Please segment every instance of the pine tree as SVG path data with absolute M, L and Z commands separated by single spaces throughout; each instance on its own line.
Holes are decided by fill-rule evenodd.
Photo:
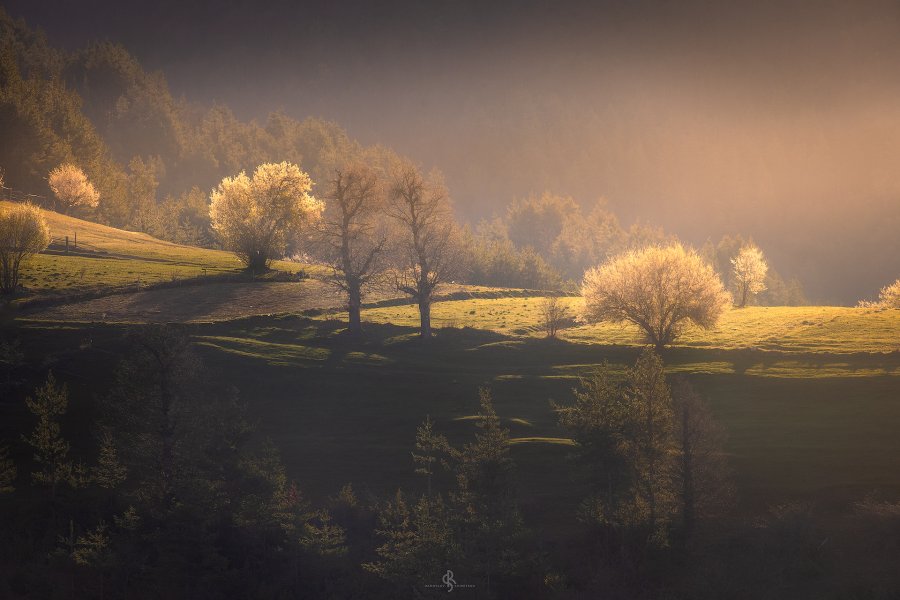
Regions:
M 332 522 L 331 514 L 325 510 L 318 510 L 303 526 L 303 533 L 299 540 L 302 547 L 320 556 L 342 556 L 347 553 L 346 534 L 343 528 Z
M 640 355 L 635 365 L 628 373 L 629 384 L 624 391 L 634 410 L 628 436 L 628 445 L 634 476 L 635 491 L 634 500 L 635 522 L 645 521 L 651 536 L 665 536 L 664 528 L 671 519 L 675 504 L 675 499 L 672 481 L 673 467 L 672 459 L 676 448 L 673 427 L 673 409 L 670 391 L 666 382 L 663 362 L 652 349 L 647 348 Z
M 432 482 L 438 465 L 449 467 L 447 459 L 451 452 L 451 448 L 445 436 L 434 431 L 433 422 L 428 415 L 425 420 L 417 429 L 415 446 L 418 453 L 413 452 L 412 456 L 416 466 L 415 473 L 426 477 L 427 485 L 427 493 L 430 498 L 432 494 Z
M 42 468 L 32 473 L 32 480 L 38 484 L 51 486 L 51 495 L 55 497 L 59 483 L 66 483 L 74 487 L 78 484 L 76 467 L 68 457 L 70 445 L 60 434 L 59 418 L 65 414 L 68 406 L 68 392 L 65 385 L 57 385 L 55 378 L 51 371 L 48 375 L 45 385 L 36 390 L 34 399 L 28 397 L 25 402 L 29 410 L 38 418 L 38 422 L 30 436 L 22 438 L 33 450 L 34 461 Z
M 126 478 L 127 470 L 125 466 L 120 462 L 113 437 L 109 432 L 104 432 L 100 439 L 101 444 L 99 456 L 97 465 L 91 471 L 93 481 L 102 488 L 112 490 L 119 486 Z
M 723 448 L 724 438 L 723 430 L 713 417 L 708 407 L 686 379 L 680 378 L 673 387 L 673 397 L 675 409 L 675 429 L 678 448 L 675 475 L 681 510 L 681 524 L 685 539 L 690 540 L 700 520 L 720 516 L 731 504 L 734 492 L 726 459 Z
M 0 495 L 11 493 L 15 490 L 15 483 L 17 476 L 17 469 L 14 461 L 9 455 L 9 451 L 8 447 L 4 445 L 0 445 Z
M 457 491 L 450 497 L 455 501 L 452 517 L 457 536 L 469 569 L 480 576 L 487 593 L 491 594 L 492 580 L 498 575 L 514 575 L 521 566 L 522 555 L 519 548 L 524 534 L 522 519 L 517 506 L 515 482 L 515 465 L 509 454 L 509 430 L 502 426 L 494 408 L 490 391 L 480 389 L 480 409 L 476 425 L 478 429 L 474 441 L 464 446 L 457 458 Z
M 383 505 L 378 512 L 378 525 L 375 533 L 385 541 L 375 550 L 379 560 L 362 564 L 364 569 L 394 583 L 403 590 L 418 590 L 432 578 L 445 571 L 448 564 L 458 564 L 459 551 L 453 540 L 448 511 L 440 494 L 433 497 L 423 496 L 415 505 L 410 506 L 399 489 L 394 498 Z

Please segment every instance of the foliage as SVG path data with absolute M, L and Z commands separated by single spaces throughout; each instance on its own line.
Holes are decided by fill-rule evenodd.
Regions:
M 14 293 L 19 284 L 20 270 L 24 262 L 47 247 L 50 242 L 50 230 L 39 209 L 29 204 L 22 204 L 0 209 L 0 293 L 9 294 Z
M 50 188 L 67 213 L 70 209 L 95 208 L 99 205 L 99 194 L 82 170 L 75 165 L 66 163 L 59 166 L 50 171 L 48 178 Z
M 731 507 L 734 496 L 729 467 L 723 450 L 725 435 L 723 428 L 716 421 L 707 405 L 686 378 L 680 376 L 673 386 L 672 395 L 673 401 L 675 436 L 678 447 L 678 456 L 675 466 L 676 485 L 679 489 L 682 521 L 681 525 L 686 539 L 691 537 L 698 522 L 721 516 Z
M 522 200 L 515 201 L 508 206 L 505 220 L 509 238 L 517 247 L 523 248 L 529 246 L 542 256 L 549 256 L 553 246 L 562 234 L 569 216 L 578 211 L 578 206 L 572 198 L 545 193 L 539 197 L 532 197 Z
M 630 322 L 640 326 L 649 341 L 659 349 L 673 342 L 688 322 L 704 328 L 711 328 L 716 324 L 729 302 L 728 295 L 710 266 L 704 262 L 696 252 L 678 244 L 665 247 L 654 246 L 639 250 L 631 250 L 586 273 L 582 288 L 585 305 L 584 316 L 590 321 Z
M 120 462 L 114 439 L 111 433 L 107 431 L 103 433 L 100 439 L 100 450 L 97 465 L 91 469 L 91 477 L 94 482 L 102 488 L 107 489 L 115 489 L 126 480 L 127 468 Z
M 425 477 L 427 482 L 427 495 L 432 497 L 432 484 L 438 466 L 449 468 L 448 457 L 452 454 L 452 450 L 445 436 L 438 433 L 434 430 L 434 424 L 430 417 L 426 417 L 425 421 L 417 428 L 415 446 L 416 452 L 411 453 L 416 467 L 415 472 Z
M 464 281 L 471 284 L 504 287 L 513 287 L 531 289 L 559 289 L 562 283 L 560 274 L 553 269 L 542 256 L 530 247 L 519 249 L 507 237 L 495 237 L 486 232 L 481 231 L 474 233 L 466 228 L 462 234 L 462 243 L 465 265 Z
M 897 281 L 885 287 L 880 291 L 878 300 L 875 306 L 879 308 L 900 308 L 900 278 Z
M 741 248 L 736 256 L 731 259 L 733 278 L 737 296 L 737 305 L 741 308 L 745 307 L 750 299 L 766 289 L 766 277 L 768 270 L 768 266 L 761 250 L 752 243 Z
M 34 398 L 26 398 L 25 403 L 29 410 L 39 420 L 29 437 L 23 436 L 23 441 L 31 447 L 34 461 L 41 469 L 32 473 L 32 480 L 36 483 L 50 487 L 52 496 L 56 495 L 59 484 L 64 483 L 74 487 L 80 483 L 76 467 L 69 457 L 70 444 L 61 436 L 60 419 L 66 413 L 68 406 L 68 392 L 65 385 L 58 385 L 51 371 L 44 385 L 36 390 Z
M 15 484 L 18 472 L 15 463 L 9 454 L 9 450 L 8 446 L 0 445 L 0 495 L 12 493 L 15 489 Z
M 310 194 L 312 183 L 309 176 L 296 165 L 288 162 L 261 164 L 254 172 L 252 178 L 241 172 L 236 177 L 225 177 L 211 195 L 210 216 L 213 228 L 220 238 L 223 246 L 234 252 L 250 271 L 260 272 L 267 268 L 270 261 L 284 255 L 289 235 L 299 228 L 317 220 L 324 206 Z

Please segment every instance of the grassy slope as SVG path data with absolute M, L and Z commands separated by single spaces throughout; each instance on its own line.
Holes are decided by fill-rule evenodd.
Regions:
M 259 424 L 260 436 L 271 436 L 282 450 L 292 475 L 313 494 L 331 493 L 346 481 L 384 493 L 399 485 L 415 485 L 409 457 L 417 424 L 428 414 L 458 443 L 470 435 L 479 385 L 493 388 L 499 413 L 512 431 L 527 508 L 551 519 L 569 519 L 579 495 L 567 462 L 565 433 L 558 430 L 549 399 L 568 403 L 576 380 L 605 361 L 617 372 L 635 359 L 639 334 L 628 326 L 576 326 L 565 329 L 559 342 L 539 339 L 539 297 L 442 301 L 434 306 L 435 326 L 473 327 L 465 330 L 444 329 L 427 349 L 414 339 L 415 307 L 397 306 L 369 309 L 363 317 L 372 323 L 365 341 L 348 341 L 340 333 L 341 325 L 332 321 L 269 317 L 190 326 L 200 351 L 211 367 L 237 386 Z M 669 371 L 688 374 L 708 400 L 729 434 L 728 448 L 744 500 L 770 502 L 792 495 L 845 499 L 875 488 L 900 490 L 900 440 L 895 431 L 900 415 L 900 312 L 827 307 L 796 308 L 751 308 L 729 312 L 715 331 L 687 331 L 679 347 L 665 353 Z M 200 275 L 203 269 L 230 272 L 240 267 L 228 253 L 181 246 L 49 213 L 55 237 L 78 226 L 80 245 L 108 253 L 109 258 L 39 256 L 26 273 L 36 277 L 55 276 L 40 285 L 56 290 L 127 285 L 139 277 L 143 282 Z M 25 322 L 11 334 L 21 339 L 37 381 L 49 365 L 73 387 L 72 431 L 87 432 L 98 381 L 104 381 L 122 353 L 122 329 L 114 326 Z M 0 438 L 15 439 L 30 423 L 18 397 L 0 403 Z M 576 313 L 579 299 L 565 299 Z
M 498 412 L 516 441 L 513 452 L 520 466 L 520 484 L 528 514 L 560 527 L 577 527 L 572 517 L 581 492 L 567 460 L 566 433 L 558 429 L 550 400 L 569 404 L 576 380 L 606 362 L 616 372 L 635 361 L 637 347 L 601 346 L 533 338 L 509 339 L 488 331 L 443 329 L 425 349 L 409 328 L 372 324 L 364 341 L 347 340 L 340 323 L 294 317 L 257 317 L 238 321 L 189 326 L 207 365 L 238 388 L 262 437 L 270 437 L 282 451 L 290 474 L 312 495 L 331 494 L 349 480 L 359 490 L 389 494 L 398 487 L 422 486 L 413 474 L 410 457 L 417 425 L 429 414 L 456 444 L 469 439 L 480 386 L 492 388 Z M 759 376 L 773 353 L 679 347 L 664 356 L 671 372 L 686 373 L 706 398 L 729 435 L 727 447 L 743 502 L 754 506 L 795 497 L 838 503 L 878 488 L 890 494 L 900 490 L 900 439 L 895 432 L 900 417 L 900 354 L 843 356 L 840 360 L 863 375 L 802 378 L 786 372 L 777 377 Z M 73 416 L 85 420 L 68 426 L 85 432 L 97 393 L 92 380 L 104 380 L 124 350 L 121 327 L 81 324 L 28 323 L 18 332 L 30 360 L 52 367 L 73 389 Z M 0 405 L 0 438 L 12 439 L 30 423 L 19 401 Z M 812 369 L 836 360 L 833 355 L 796 355 Z
M 85 252 L 83 256 L 40 254 L 24 265 L 22 272 L 22 284 L 31 291 L 41 294 L 62 294 L 120 288 L 181 279 L 237 273 L 242 269 L 239 260 L 228 252 L 198 248 L 159 240 L 145 234 L 126 231 L 44 210 L 43 214 L 49 225 L 55 248 L 63 244 L 67 235 L 72 245 L 77 232 L 79 251 Z M 281 270 L 296 271 L 303 267 L 296 263 L 277 261 L 273 266 Z M 7 202 L 0 202 L 0 209 L 11 204 Z
M 839 307 L 750 307 L 743 309 L 728 310 L 716 328 L 708 331 L 689 327 L 678 342 L 679 346 L 735 349 L 750 348 L 782 352 L 875 353 L 900 351 L 900 310 L 880 310 Z M 436 326 L 468 326 L 514 336 L 543 336 L 543 330 L 539 327 L 541 298 L 504 298 L 488 300 L 470 300 L 436 303 L 433 310 L 433 320 Z M 575 343 L 630 345 L 641 343 L 640 331 L 632 325 L 579 325 L 561 330 L 560 337 Z M 373 322 L 412 326 L 417 323 L 418 316 L 415 307 L 397 306 L 366 310 L 363 317 Z M 579 314 L 582 304 L 581 298 L 563 298 L 572 314 Z

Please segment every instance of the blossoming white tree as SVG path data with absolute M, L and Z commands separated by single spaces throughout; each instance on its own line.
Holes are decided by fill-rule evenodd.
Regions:
M 675 244 L 666 247 L 654 246 L 626 252 L 587 272 L 584 278 L 582 289 L 585 305 L 584 317 L 590 322 L 631 322 L 640 327 L 648 339 L 658 350 L 671 343 L 679 336 L 685 324 L 691 323 L 707 329 L 714 326 L 730 302 L 730 298 L 712 267 L 693 250 Z
M 49 228 L 39 209 L 31 204 L 21 204 L 5 209 L 0 209 L 0 293 L 12 294 L 18 286 L 20 269 L 23 262 L 33 255 L 45 249 L 50 241 Z
M 99 203 L 100 195 L 80 168 L 72 164 L 67 163 L 61 165 L 50 171 L 48 178 L 49 186 L 66 213 L 73 209 L 82 208 L 96 208 Z
M 310 177 L 296 165 L 288 162 L 266 163 L 258 166 L 250 178 L 243 171 L 236 176 L 224 178 L 211 195 L 210 216 L 213 229 L 217 233 L 224 248 L 233 251 L 251 272 L 263 272 L 272 259 L 284 255 L 289 234 L 293 231 L 319 219 L 325 205 L 310 194 L 312 183 Z
M 768 270 L 768 266 L 761 250 L 753 244 L 749 244 L 742 247 L 735 257 L 731 259 L 733 279 L 738 307 L 743 308 L 752 297 L 766 289 L 765 281 Z
M 900 309 L 900 278 L 893 283 L 885 287 L 880 291 L 878 301 L 874 303 L 865 303 L 865 305 L 880 308 L 893 308 Z

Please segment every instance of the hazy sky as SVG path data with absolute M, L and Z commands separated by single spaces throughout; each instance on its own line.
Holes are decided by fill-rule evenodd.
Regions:
M 243 117 L 262 117 L 275 108 L 297 117 L 312 115 L 335 120 L 362 142 L 383 142 L 425 164 L 443 169 L 460 214 L 473 220 L 500 210 L 512 198 L 546 190 L 571 195 L 585 204 L 604 196 L 626 223 L 639 219 L 661 225 L 695 244 L 730 232 L 754 236 L 784 274 L 799 276 L 815 299 L 850 303 L 900 276 L 900 3 L 826 2 L 492 2 L 273 2 L 146 2 L 131 8 L 120 2 L 5 1 L 8 11 L 46 30 L 52 43 L 74 48 L 99 37 L 123 43 L 148 67 L 163 69 L 174 92 L 196 101 L 222 100 Z

